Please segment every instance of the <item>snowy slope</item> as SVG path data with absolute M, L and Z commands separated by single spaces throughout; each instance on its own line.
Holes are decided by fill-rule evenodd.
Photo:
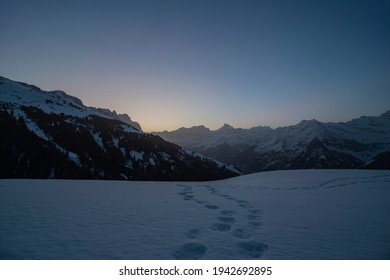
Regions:
M 187 151 L 154 135 L 143 133 L 138 123 L 133 122 L 127 114 L 118 114 L 107 109 L 99 109 L 85 106 L 78 98 L 70 96 L 61 91 L 44 91 L 35 86 L 13 81 L 0 77 L 0 124 L 2 131 L 2 136 L 0 140 L 0 178 L 100 179 L 117 180 L 157 180 L 170 181 L 183 180 L 200 181 L 221 179 L 243 174 L 234 167 L 192 152 Z
M 62 114 L 77 117 L 86 117 L 92 115 L 94 115 L 106 118 L 119 120 L 130 125 L 139 131 L 143 131 L 137 122 L 133 122 L 127 114 L 121 114 L 117 115 L 115 111 L 111 112 L 110 110 L 106 109 L 90 107 L 85 106 L 80 99 L 66 94 L 65 92 L 59 90 L 51 91 L 45 91 L 36 86 L 10 80 L 0 76 L 0 104 L 6 104 L 12 108 L 16 117 L 20 112 L 20 107 L 23 106 L 38 108 L 47 114 Z
M 344 170 L 302 170 L 298 171 L 278 171 L 253 174 L 220 181 L 198 183 L 190 182 L 139 182 L 55 180 L 0 180 L 0 259 L 7 259 L 390 259 L 390 171 Z

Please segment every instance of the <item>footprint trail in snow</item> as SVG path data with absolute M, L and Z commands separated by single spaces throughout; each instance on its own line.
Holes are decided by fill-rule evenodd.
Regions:
M 251 258 L 256 259 L 261 258 L 268 249 L 268 245 L 258 240 L 258 237 L 261 236 L 260 231 L 263 225 L 262 218 L 262 211 L 254 207 L 248 201 L 236 198 L 227 194 L 223 193 L 215 187 L 210 185 L 200 186 L 177 185 L 183 189 L 177 193 L 186 201 L 198 204 L 208 209 L 210 215 L 216 216 L 215 222 L 209 225 L 208 229 L 202 231 L 198 228 L 189 229 L 184 233 L 189 242 L 180 246 L 172 255 L 177 259 L 194 259 L 207 258 L 207 254 L 210 253 L 207 245 L 193 241 L 199 239 L 203 235 L 203 237 L 212 231 L 221 234 L 230 234 L 235 241 L 234 250 L 246 258 Z M 198 191 L 207 190 L 207 200 L 198 199 L 195 193 L 194 188 Z

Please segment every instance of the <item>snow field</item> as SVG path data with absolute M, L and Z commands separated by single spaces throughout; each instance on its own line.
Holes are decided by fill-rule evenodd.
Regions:
M 60 180 L 0 180 L 0 259 L 7 259 L 390 259 L 390 171 L 344 170 L 301 170 L 297 171 L 278 171 L 253 174 L 220 181 L 208 182 L 139 182 Z

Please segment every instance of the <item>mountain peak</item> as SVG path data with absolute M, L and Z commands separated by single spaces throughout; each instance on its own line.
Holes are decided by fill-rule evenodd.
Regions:
M 386 118 L 390 119 L 390 110 L 380 115 L 380 117 L 385 118 Z
M 127 114 L 117 114 L 117 116 L 119 120 L 132 126 L 138 130 L 138 131 L 142 132 L 141 126 L 140 126 L 138 122 L 134 122 Z
M 375 166 L 375 168 L 388 168 L 387 161 L 377 160 L 373 157 L 380 155 L 385 157 L 390 149 L 390 110 L 379 117 L 362 117 L 346 123 L 321 122 L 314 119 L 301 121 L 297 124 L 275 129 L 259 127 L 248 129 L 233 128 L 227 123 L 219 129 L 206 134 L 192 134 L 183 132 L 180 136 L 167 133 L 161 136 L 179 145 L 214 158 L 223 162 L 229 162 L 247 173 L 284 169 L 311 168 L 362 168 L 366 166 Z M 375 165 L 370 164 L 375 161 Z
M 221 128 L 217 129 L 217 131 L 227 131 L 234 130 L 234 128 L 230 125 L 225 123 Z
M 323 123 L 315 119 L 311 119 L 309 120 L 303 120 L 298 123 L 298 125 L 305 125 L 303 126 L 310 125 L 320 125 Z
M 198 125 L 200 126 L 193 126 L 189 128 L 182 127 L 175 131 L 176 132 L 182 133 L 182 132 L 186 133 L 197 134 L 207 133 L 211 130 L 203 125 Z
M 69 115 L 77 117 L 84 117 L 94 115 L 105 118 L 119 120 L 130 125 L 142 133 L 142 130 L 139 124 L 135 122 L 133 122 L 127 114 L 117 114 L 114 110 L 113 112 L 108 109 L 89 107 L 85 106 L 79 98 L 69 95 L 61 90 L 45 91 L 36 86 L 21 82 L 17 82 L 0 76 L 0 101 L 11 104 L 19 108 L 23 106 L 30 107 L 35 107 L 48 114 L 60 114 Z

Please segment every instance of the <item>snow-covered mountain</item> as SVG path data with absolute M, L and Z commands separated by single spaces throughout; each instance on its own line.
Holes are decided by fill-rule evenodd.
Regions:
M 131 180 L 208 180 L 225 178 L 242 174 L 237 169 L 193 152 L 187 151 L 154 135 L 143 133 L 139 124 L 135 122 L 126 114 L 118 114 L 107 109 L 94 108 L 85 106 L 78 98 L 68 95 L 62 91 L 44 91 L 35 86 L 13 81 L 0 76 L 0 123 L 1 127 L 0 150 L 0 178 L 77 178 Z
M 118 114 L 114 111 L 106 109 L 85 106 L 79 98 L 71 96 L 60 90 L 50 91 L 42 91 L 39 87 L 21 82 L 15 82 L 0 76 L 0 102 L 3 103 L 13 104 L 18 107 L 23 106 L 38 108 L 47 114 L 62 114 L 77 117 L 85 117 L 90 115 L 94 115 L 109 119 L 119 120 L 128 124 L 139 131 L 142 132 L 140 125 L 136 122 L 132 121 L 130 117 L 126 114 Z
M 295 125 L 273 129 L 269 127 L 256 127 L 249 129 L 234 128 L 226 124 L 218 130 L 213 131 L 203 126 L 188 128 L 183 128 L 170 132 L 166 131 L 155 133 L 165 139 L 189 149 L 228 163 L 233 164 L 245 172 L 249 173 L 268 170 L 318 168 L 357 168 L 390 169 L 390 110 L 378 117 L 368 117 L 364 116 L 345 123 L 324 123 L 314 120 L 305 120 Z

